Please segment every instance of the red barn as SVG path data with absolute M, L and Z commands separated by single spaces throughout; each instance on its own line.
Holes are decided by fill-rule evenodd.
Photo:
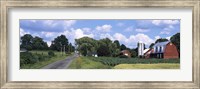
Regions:
M 167 41 L 168 42 L 161 42 L 157 43 L 152 47 L 154 48 L 146 52 L 152 52 L 148 55 L 146 56 L 148 56 L 156 58 L 162 58 L 166 59 L 173 58 L 179 58 L 179 54 L 175 45 L 171 42 Z

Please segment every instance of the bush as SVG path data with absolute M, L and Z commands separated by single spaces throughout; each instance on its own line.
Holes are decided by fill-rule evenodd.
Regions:
M 20 53 L 20 65 L 27 64 L 31 64 L 35 63 L 39 61 L 39 57 L 34 55 L 33 54 L 28 52 L 23 52 L 25 53 Z
M 55 56 L 55 53 L 53 51 L 49 51 L 48 54 L 48 55 L 52 57 L 53 56 Z

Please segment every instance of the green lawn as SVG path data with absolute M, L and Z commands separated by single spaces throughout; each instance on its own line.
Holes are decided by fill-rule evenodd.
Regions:
M 109 69 L 112 67 L 103 64 L 99 62 L 94 61 L 90 59 L 87 57 L 80 57 L 76 59 L 72 61 L 72 62 L 68 68 L 71 69 Z
M 40 54 L 44 56 L 45 57 L 47 58 L 43 58 L 46 60 L 39 61 L 33 64 L 26 64 L 20 65 L 20 69 L 39 69 L 49 64 L 59 60 L 63 60 L 68 56 L 71 54 L 61 54 L 61 52 L 53 51 L 55 54 L 55 56 L 51 57 L 48 56 L 48 52 L 50 51 L 28 51 L 34 55 L 36 54 Z
M 114 69 L 179 69 L 180 68 L 180 64 L 175 63 L 177 64 L 173 63 L 159 63 L 157 64 L 120 64 L 115 66 Z

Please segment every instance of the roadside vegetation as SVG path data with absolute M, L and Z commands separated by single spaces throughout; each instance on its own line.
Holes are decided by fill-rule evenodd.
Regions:
M 75 47 L 70 43 L 69 43 L 67 38 L 63 35 L 61 35 L 55 38 L 52 42 L 50 46 L 47 45 L 47 42 L 46 42 L 41 38 L 37 36 L 34 37 L 30 34 L 26 34 L 20 38 L 20 69 L 35 69 L 42 68 L 42 67 L 52 63 L 59 60 L 63 60 L 68 56 L 72 54 L 75 50 Z
M 59 60 L 64 60 L 66 57 L 70 55 L 71 54 L 61 54 L 61 52 L 53 51 L 28 51 L 30 52 L 26 52 L 20 53 L 20 68 L 23 69 L 38 69 L 43 67 L 49 64 Z
M 94 61 L 89 58 L 85 57 L 80 57 L 72 61 L 71 66 L 70 64 L 69 69 L 109 69 L 113 67 L 106 65 L 105 65 L 100 62 L 98 62 Z

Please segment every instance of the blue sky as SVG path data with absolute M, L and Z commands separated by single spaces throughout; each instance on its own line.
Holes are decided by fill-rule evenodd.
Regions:
M 170 39 L 170 37 L 179 32 L 180 32 L 180 20 L 20 20 L 20 36 L 22 36 L 25 34 L 30 34 L 33 36 L 38 36 L 40 37 L 50 45 L 52 40 L 58 36 L 62 34 L 65 35 L 68 39 L 70 43 L 74 44 L 74 39 L 77 39 L 85 36 L 90 37 L 96 39 L 109 38 L 113 41 L 115 40 L 119 40 L 121 44 L 125 44 L 127 47 L 131 48 L 135 48 L 137 44 L 137 42 L 141 41 L 147 45 L 147 47 L 152 43 L 154 43 L 156 39 L 161 38 L 165 38 Z

